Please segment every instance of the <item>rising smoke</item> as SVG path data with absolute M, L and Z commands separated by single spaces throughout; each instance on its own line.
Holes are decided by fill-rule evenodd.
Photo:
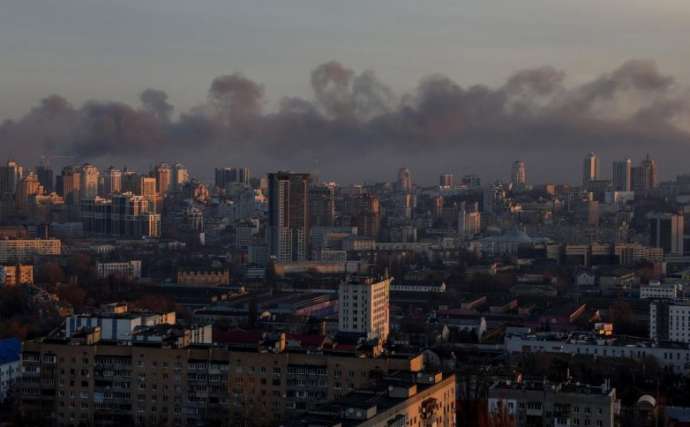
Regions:
M 587 151 L 596 151 L 606 158 L 640 156 L 648 151 L 658 157 L 666 176 L 687 170 L 683 160 L 690 145 L 690 91 L 657 69 L 652 61 L 632 60 L 593 80 L 577 86 L 566 86 L 566 73 L 548 66 L 516 72 L 501 87 L 473 86 L 464 88 L 443 74 L 424 78 L 413 92 L 398 96 L 371 71 L 359 73 L 335 61 L 317 66 L 310 75 L 314 99 L 284 98 L 276 112 L 266 112 L 264 86 L 240 74 L 224 75 L 211 81 L 206 103 L 173 118 L 174 107 L 165 92 L 148 88 L 140 94 L 140 107 L 114 102 L 88 102 L 77 108 L 58 95 L 49 96 L 22 118 L 0 124 L 1 152 L 29 163 L 44 153 L 70 153 L 80 160 L 114 159 L 135 162 L 145 156 L 155 156 L 155 160 L 176 158 L 193 166 L 208 168 L 227 164 L 248 165 L 265 170 L 279 168 L 306 169 L 320 168 L 345 181 L 386 177 L 403 164 L 429 177 L 439 172 L 478 173 L 491 178 L 504 176 L 511 161 L 517 157 L 527 160 L 529 174 L 535 179 L 578 179 L 579 158 Z

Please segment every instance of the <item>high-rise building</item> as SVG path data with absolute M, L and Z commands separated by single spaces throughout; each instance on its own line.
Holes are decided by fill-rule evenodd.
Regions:
M 21 180 L 17 188 L 15 202 L 16 200 L 16 206 L 18 210 L 23 210 L 29 207 L 30 197 L 43 194 L 44 190 L 37 177 L 33 172 L 31 172 Z
M 454 178 L 453 174 L 442 174 L 439 179 L 439 183 L 440 187 L 445 188 L 452 188 L 454 185 Z
M 122 171 L 118 169 L 111 166 L 106 172 L 104 176 L 103 195 L 107 196 L 120 193 L 122 192 Z
M 142 196 L 147 197 L 155 196 L 157 193 L 157 182 L 155 177 L 151 177 L 141 176 L 139 179 L 139 185 L 138 194 Z
M 589 152 L 585 158 L 583 164 L 583 177 L 582 182 L 583 186 L 587 187 L 590 182 L 593 181 L 598 180 L 599 174 L 599 162 L 598 158 L 594 152 Z
M 651 212 L 647 216 L 649 223 L 650 246 L 663 249 L 665 254 L 671 254 L 682 255 L 684 246 L 684 215 L 680 213 Z
M 268 224 L 268 238 L 270 255 L 275 256 L 277 260 L 281 262 L 302 261 L 307 259 L 309 252 L 308 238 L 310 227 L 309 221 L 310 217 L 309 210 L 309 188 L 310 174 L 303 173 L 277 172 L 269 174 L 269 201 Z
M 525 162 L 521 160 L 518 160 L 513 163 L 511 171 L 511 182 L 514 187 L 524 187 L 526 184 L 526 173 Z
M 82 200 L 87 199 L 93 199 L 98 196 L 98 191 L 100 172 L 96 166 L 89 164 L 85 164 L 81 167 L 80 176 L 80 197 Z
M 36 167 L 36 174 L 39 181 L 43 187 L 46 193 L 51 193 L 55 191 L 54 180 L 54 174 L 53 170 L 46 166 L 41 165 Z
M 310 190 L 310 204 L 311 226 L 333 226 L 335 222 L 335 185 L 320 185 L 318 186 L 312 186 Z
M 222 189 L 226 189 L 231 184 L 238 184 L 249 185 L 250 178 L 250 172 L 248 168 L 215 168 L 215 187 Z
M 62 195 L 66 204 L 74 206 L 79 206 L 80 195 L 81 175 L 79 168 L 68 166 L 63 169 L 62 174 L 58 177 L 57 186 L 58 194 Z
M 479 176 L 474 174 L 467 174 L 462 177 L 461 185 L 472 188 L 477 188 L 481 186 L 481 181 Z
M 469 208 L 464 200 L 460 205 L 458 212 L 458 235 L 462 238 L 471 237 L 477 234 L 481 231 L 481 214 L 478 208 L 478 203 L 474 203 L 469 206 Z
M 9 160 L 5 166 L 0 167 L 0 194 L 15 194 L 18 185 L 23 175 L 23 168 L 15 161 Z
M 614 161 L 612 165 L 612 184 L 615 191 L 632 191 L 632 161 L 629 159 L 622 161 Z
M 389 299 L 391 278 L 376 280 L 370 277 L 355 276 L 340 283 L 338 293 L 338 304 L 339 309 L 338 318 L 338 326 L 340 332 L 360 334 L 370 339 L 377 338 L 383 342 L 387 340 L 389 332 Z
M 190 181 L 190 177 L 188 169 L 180 163 L 176 163 L 173 167 L 173 191 L 177 192 L 181 191 L 184 185 Z
M 144 237 L 160 237 L 160 215 L 156 214 L 150 202 L 146 197 L 134 195 L 130 193 L 115 194 L 111 199 L 96 198 L 81 201 L 80 209 L 81 222 L 86 233 L 102 236 L 108 236 L 138 238 Z
M 172 190 L 173 182 L 173 171 L 171 167 L 166 163 L 162 163 L 155 167 L 154 171 L 154 175 L 156 180 L 156 189 L 157 193 L 163 197 Z
M 688 319 L 690 316 L 690 305 L 686 302 L 656 301 L 650 302 L 649 331 L 650 338 L 657 341 L 669 341 L 683 343 L 690 343 L 690 329 L 688 326 Z
M 657 184 L 657 173 L 656 164 L 655 160 L 651 159 L 648 153 L 645 158 L 641 163 L 641 167 L 644 171 L 647 178 L 647 182 L 650 189 L 655 188 Z
M 397 185 L 398 191 L 405 193 L 411 193 L 413 187 L 412 174 L 409 168 L 401 168 L 398 172 L 398 178 Z
M 363 236 L 370 237 L 378 240 L 381 228 L 381 218 L 380 201 L 377 196 L 369 193 L 365 193 L 358 196 L 353 199 L 353 210 L 352 215 L 353 223 L 358 229 L 358 235 Z
M 134 171 L 128 170 L 126 166 L 122 172 L 122 178 L 121 191 L 122 193 L 129 192 L 136 194 L 140 193 L 140 176 Z
M 638 167 L 632 168 L 632 187 L 634 191 L 645 192 L 650 190 L 656 187 L 657 181 L 656 162 L 647 154 L 646 158 L 642 161 Z

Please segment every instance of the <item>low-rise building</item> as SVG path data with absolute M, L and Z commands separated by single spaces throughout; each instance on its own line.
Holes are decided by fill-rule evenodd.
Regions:
M 228 269 L 212 269 L 208 270 L 188 269 L 180 269 L 177 273 L 177 285 L 194 286 L 227 286 L 230 282 L 230 274 Z
M 544 381 L 532 382 L 497 382 L 489 389 L 488 408 L 489 417 L 504 420 L 517 427 L 523 427 L 539 425 L 560 427 L 571 426 L 612 427 L 616 425 L 617 405 L 616 390 L 605 385 L 595 386 L 571 383 L 550 384 Z
M 139 260 L 132 260 L 124 262 L 112 262 L 98 263 L 96 264 L 97 276 L 100 278 L 107 278 L 114 275 L 124 277 L 130 280 L 139 280 L 142 276 L 142 262 Z
M 146 326 L 169 325 L 174 325 L 176 322 L 176 316 L 175 312 L 160 313 L 153 313 L 147 312 L 141 313 L 129 311 L 126 305 L 113 305 L 102 308 L 97 313 L 85 313 L 73 315 L 66 318 L 64 332 L 65 337 L 69 338 L 83 329 L 87 328 L 99 327 L 101 339 L 111 341 L 130 341 L 137 328 Z
M 31 259 L 35 256 L 40 256 L 61 255 L 61 241 L 56 239 L 7 239 L 5 240 L 0 240 L 0 263 L 17 262 L 23 262 Z
M 569 334 L 549 333 L 525 334 L 510 334 L 505 337 L 505 349 L 509 354 L 518 353 L 560 353 L 586 355 L 601 357 L 624 358 L 642 361 L 648 358 L 654 359 L 660 367 L 665 368 L 672 372 L 684 374 L 690 373 L 690 348 L 688 344 L 655 341 L 625 337 L 603 337 L 590 332 L 573 332 Z
M 640 286 L 640 299 L 662 299 L 677 300 L 683 289 L 682 285 L 678 283 L 663 283 L 659 281 L 650 281 L 649 284 Z
M 33 265 L 25 265 L 19 264 L 17 265 L 0 265 L 0 287 L 5 286 L 12 286 L 28 284 L 34 284 L 33 269 Z
M 456 426 L 455 401 L 455 375 L 449 375 L 445 377 L 439 372 L 425 372 L 413 373 L 406 372 L 388 376 L 371 386 L 350 393 L 335 401 L 327 403 L 304 415 L 296 417 L 287 424 L 291 427 L 321 426 L 326 427 L 355 426 L 427 426 L 452 427 Z

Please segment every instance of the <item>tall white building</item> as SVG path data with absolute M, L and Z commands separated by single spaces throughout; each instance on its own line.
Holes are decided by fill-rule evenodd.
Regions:
M 511 173 L 511 182 L 514 187 L 524 187 L 526 184 L 526 171 L 525 162 L 521 160 L 518 160 L 513 163 Z
M 98 195 L 99 182 L 100 172 L 96 166 L 89 164 L 85 164 L 81 167 L 80 182 L 80 195 L 82 200 L 86 200 L 95 199 Z
M 470 209 L 468 209 L 465 202 L 461 202 L 460 208 L 458 214 L 458 235 L 462 238 L 471 237 L 477 234 L 481 231 L 481 214 L 479 211 L 477 203 L 471 205 Z
M 370 277 L 355 276 L 339 284 L 339 332 L 354 333 L 365 335 L 368 339 L 377 338 L 383 341 L 387 340 L 389 333 L 389 296 L 392 277 L 377 281 Z
M 111 166 L 106 172 L 104 176 L 104 182 L 103 195 L 107 196 L 110 195 L 120 193 L 122 192 L 122 171 Z
M 413 185 L 412 176 L 410 169 L 406 168 L 400 168 L 398 172 L 398 190 L 405 193 L 411 193 Z
M 587 186 L 590 182 L 598 179 L 599 175 L 599 162 L 598 158 L 595 153 L 591 152 L 584 158 L 583 169 L 583 186 Z
M 176 163 L 173 167 L 173 181 L 172 185 L 174 191 L 180 191 L 184 185 L 190 181 L 190 177 L 188 169 L 180 163 Z
M 612 183 L 614 191 L 622 191 L 627 192 L 632 190 L 632 162 L 629 158 L 623 161 L 614 161 L 612 165 Z
M 650 313 L 649 330 L 650 338 L 659 341 L 670 341 L 675 342 L 690 343 L 690 304 L 654 301 L 650 305 Z

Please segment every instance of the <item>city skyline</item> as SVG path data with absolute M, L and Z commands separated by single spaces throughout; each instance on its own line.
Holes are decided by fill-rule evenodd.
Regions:
M 272 111 L 266 106 L 268 94 L 263 84 L 239 73 L 220 76 L 211 81 L 207 101 L 190 111 L 178 111 L 163 91 L 148 89 L 140 93 L 140 105 L 108 101 L 91 101 L 79 106 L 58 95 L 46 98 L 24 116 L 0 125 L 0 156 L 35 163 L 41 155 L 62 164 L 76 161 L 128 165 L 141 169 L 153 160 L 176 158 L 201 171 L 207 165 L 241 162 L 255 170 L 329 170 L 335 180 L 348 183 L 362 177 L 368 180 L 382 180 L 385 170 L 407 165 L 425 180 L 434 179 L 440 167 L 457 175 L 477 173 L 490 180 L 506 177 L 502 164 L 518 159 L 539 167 L 529 172 L 532 182 L 577 182 L 570 179 L 581 168 L 570 160 L 584 151 L 595 151 L 605 164 L 617 158 L 640 157 L 651 151 L 664 167 L 659 176 L 665 180 L 688 171 L 681 157 L 690 143 L 690 136 L 685 130 L 685 120 L 689 115 L 683 84 L 658 68 L 653 61 L 631 60 L 581 85 L 572 85 L 562 69 L 539 67 L 516 72 L 500 86 L 461 86 L 440 74 L 422 80 L 416 90 L 397 94 L 373 72 L 354 70 L 334 61 L 321 64 L 311 71 L 312 97 L 284 98 L 279 111 Z

